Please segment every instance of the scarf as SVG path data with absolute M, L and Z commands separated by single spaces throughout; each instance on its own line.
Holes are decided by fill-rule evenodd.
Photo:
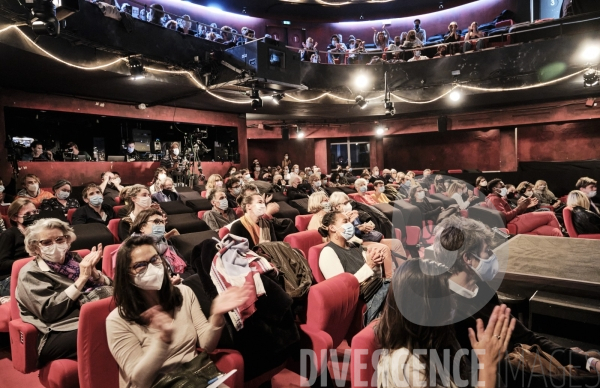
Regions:
M 79 262 L 75 260 L 74 256 L 72 252 L 67 252 L 63 264 L 57 263 L 43 259 L 50 269 L 54 272 L 65 276 L 74 282 L 78 279 L 80 275 L 80 271 Z M 104 285 L 104 281 L 102 277 L 97 281 L 95 281 L 90 278 L 87 281 L 84 286 L 84 292 L 88 292 L 100 286 Z
M 270 242 L 272 241 L 270 233 L 270 226 L 268 222 L 262 218 L 259 218 L 258 225 L 254 223 L 245 216 L 244 216 L 240 218 L 242 224 L 250 234 L 252 238 L 254 245 L 258 245 L 264 242 Z

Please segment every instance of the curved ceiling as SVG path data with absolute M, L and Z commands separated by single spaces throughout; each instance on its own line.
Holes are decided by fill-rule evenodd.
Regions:
M 396 18 L 434 12 L 441 8 L 446 9 L 473 2 L 476 0 L 262 0 L 258 1 L 236 0 L 191 0 L 191 2 L 205 6 L 211 6 L 229 12 L 241 14 L 245 13 L 250 16 L 272 19 L 319 22 L 333 22 L 386 19 L 392 17 Z

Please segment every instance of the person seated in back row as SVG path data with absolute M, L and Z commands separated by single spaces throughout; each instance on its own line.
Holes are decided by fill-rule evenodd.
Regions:
M 16 198 L 24 198 L 28 199 L 34 203 L 38 208 L 44 200 L 54 198 L 54 196 L 49 192 L 40 188 L 41 182 L 37 176 L 33 174 L 28 174 L 23 177 L 21 182 L 23 189 L 17 192 Z
M 211 192 L 211 194 L 208 199 L 213 207 L 210 211 L 205 212 L 202 218 L 203 221 L 206 222 L 210 229 L 218 232 L 223 227 L 233 222 L 238 218 L 234 209 L 230 207 L 225 190 L 221 188 L 217 188 Z
M 74 198 L 70 198 L 71 192 L 72 191 L 70 181 L 60 179 L 52 188 L 53 191 L 56 198 L 44 199 L 41 204 L 40 209 L 46 211 L 50 211 L 56 209 L 61 210 L 66 216 L 70 208 L 76 209 L 80 207 L 78 200 Z
M 379 203 L 369 194 L 367 194 L 368 189 L 367 184 L 368 186 L 368 180 L 360 178 L 355 181 L 354 185 L 356 190 L 358 194 L 358 197 L 355 197 L 357 202 L 363 203 L 367 205 L 375 205 Z
M 87 204 L 79 208 L 73 213 L 71 225 L 94 223 L 101 223 L 107 226 L 111 219 L 115 218 L 115 213 L 112 207 L 102 202 L 104 199 L 100 187 L 97 185 L 92 183 L 85 187 L 82 192 L 82 199 Z
M 175 192 L 173 178 L 167 177 L 163 181 L 159 183 L 159 187 L 160 191 L 158 191 L 151 195 L 152 200 L 159 203 L 177 201 L 179 200 L 179 195 L 176 190 Z
M 600 234 L 600 216 L 590 210 L 590 202 L 587 196 L 579 190 L 572 190 L 567 197 L 567 206 L 572 207 L 572 222 L 577 234 Z
M 587 177 L 582 177 L 577 181 L 576 185 L 576 189 L 584 193 L 588 198 L 590 202 L 590 211 L 600 215 L 600 210 L 597 205 L 593 202 L 593 198 L 596 197 L 597 191 L 597 181 L 591 178 Z

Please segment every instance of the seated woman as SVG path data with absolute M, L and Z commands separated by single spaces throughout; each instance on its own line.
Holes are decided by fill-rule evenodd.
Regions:
M 211 191 L 216 189 L 217 188 L 222 188 L 223 186 L 223 181 L 222 177 L 218 174 L 213 174 L 208 178 L 205 188 L 206 186 L 206 199 L 211 193 Z
M 482 176 L 480 176 L 476 178 L 475 186 L 473 187 L 477 188 L 480 193 L 479 196 L 481 198 L 485 198 L 490 192 L 488 188 L 488 183 L 486 178 Z
M 506 194 L 506 188 L 502 180 L 497 178 L 491 180 L 488 185 L 491 192 L 486 198 L 486 204 L 504 214 L 507 223 L 512 224 L 518 234 L 522 234 L 526 233 L 540 235 L 563 237 L 559 223 L 553 212 L 535 212 L 524 214 L 526 210 L 532 203 L 536 199 L 527 198 L 519 203 L 515 209 L 512 209 L 504 197 Z
M 152 200 L 158 203 L 177 201 L 179 200 L 179 195 L 175 189 L 173 179 L 170 177 L 166 177 L 158 186 L 159 190 L 152 194 L 151 195 Z
M 289 185 L 290 185 L 287 189 L 287 196 L 290 201 L 300 199 L 308 198 L 308 195 L 305 190 L 300 177 L 293 174 L 290 178 Z M 310 175 L 309 180 L 315 175 Z M 313 183 L 315 182 L 313 179 Z
M 600 234 L 600 216 L 589 210 L 590 206 L 590 202 L 586 194 L 578 190 L 575 190 L 570 192 L 567 198 L 567 206 L 572 207 L 572 222 L 577 234 Z
M 38 366 L 42 366 L 55 359 L 77 359 L 77 335 L 79 311 L 82 304 L 112 295 L 112 289 L 102 289 L 103 286 L 112 286 L 112 281 L 94 266 L 102 259 L 102 244 L 92 248 L 90 253 L 84 258 L 74 252 L 69 251 L 71 244 L 76 238 L 72 228 L 66 223 L 57 219 L 50 218 L 40 220 L 28 228 L 25 239 L 26 251 L 35 258 L 20 270 L 15 296 L 18 303 L 21 318 L 24 322 L 32 324 L 41 333 L 38 345 Z
M 310 185 L 310 192 L 311 194 L 317 192 L 324 192 L 323 186 L 325 186 L 328 184 L 323 184 L 322 178 L 318 174 L 314 174 L 307 178 L 308 185 Z M 323 177 L 325 180 L 326 181 L 326 177 Z
M 356 200 L 367 205 L 375 205 L 379 203 L 369 194 L 366 194 L 368 190 L 368 180 L 360 178 L 355 181 L 354 185 L 355 189 L 359 195 Z
M 69 198 L 71 193 L 71 183 L 66 180 L 59 180 L 52 188 L 55 198 L 46 199 L 42 200 L 40 208 L 42 210 L 52 210 L 57 209 L 62 211 L 66 215 L 69 209 L 74 208 L 79 208 L 80 206 L 79 202 L 74 198 Z
M 375 194 L 371 195 L 373 199 L 376 203 L 389 203 L 390 201 L 388 197 L 386 196 L 385 191 L 385 186 L 384 181 L 380 180 L 376 180 L 374 183 Z
M 165 261 L 167 263 L 171 281 L 177 285 L 181 280 L 180 275 L 183 275 L 187 266 L 185 262 L 170 242 L 169 239 L 180 234 L 175 228 L 167 233 L 165 229 L 165 221 L 161 212 L 151 208 L 146 210 L 141 211 L 136 218 L 131 227 L 131 236 L 136 236 L 145 235 L 153 238 L 158 252 Z M 113 258 L 113 267 L 116 267 L 116 258 L 117 250 Z
M 306 230 L 318 230 L 318 229 L 322 223 L 322 219 L 324 215 L 331 211 L 331 206 L 327 194 L 323 192 L 317 192 L 310 195 L 308 202 L 308 212 L 314 215 L 313 216 Z
M 471 205 L 473 200 L 477 198 L 473 195 L 469 195 L 468 190 L 466 183 L 462 182 L 455 182 L 450 185 L 447 191 L 446 195 L 451 198 L 454 199 L 459 206 L 461 210 L 465 210 Z M 466 193 L 468 196 L 466 200 L 463 198 Z
M 442 175 L 438 174 L 434 177 L 434 188 L 436 193 L 446 193 L 448 189 L 446 187 L 444 184 L 444 180 Z
M 25 235 L 27 228 L 35 222 L 39 213 L 32 201 L 23 198 L 19 198 L 12 202 L 8 209 L 8 217 L 12 226 L 0 235 L 0 297 L 10 295 L 10 280 L 13 263 L 18 259 L 25 258 L 29 256 L 25 248 Z
M 444 210 L 442 206 L 435 206 L 426 198 L 426 194 L 424 189 L 420 186 L 416 186 L 411 188 L 409 195 L 410 203 L 416 206 L 420 209 L 422 216 L 423 221 L 428 221 L 430 220 L 437 224 L 439 214 Z
M 229 205 L 225 189 L 217 189 L 212 192 L 210 197 L 208 198 L 212 206 L 213 206 L 211 210 L 204 213 L 202 220 L 206 222 L 210 229 L 218 232 L 223 227 L 231 223 L 237 219 L 237 215 L 233 209 L 229 207 Z
M 361 285 L 365 285 L 377 278 L 391 279 L 393 272 L 393 265 L 390 256 L 376 247 L 363 248 L 362 245 L 348 242 L 354 235 L 354 227 L 345 214 L 337 211 L 328 212 L 323 218 L 322 223 L 318 230 L 322 237 L 327 239 L 328 243 L 322 250 L 319 257 L 319 267 L 324 278 L 328 279 L 345 272 L 353 274 Z M 366 319 L 365 325 L 376 317 L 383 305 L 385 298 L 380 297 L 378 302 L 368 307 L 366 316 L 371 317 Z M 365 295 L 361 286 L 361 296 L 366 302 L 370 302 L 375 297 Z M 383 293 L 387 291 L 382 281 L 377 293 Z
M 156 169 L 153 179 L 149 188 L 150 193 L 153 194 L 157 193 L 161 190 L 160 185 L 164 182 L 168 175 L 167 176 L 167 171 L 164 167 L 160 167 Z
M 125 215 L 119 222 L 118 227 L 118 235 L 121 241 L 124 241 L 130 234 L 130 229 L 138 214 L 142 211 L 152 207 L 160 211 L 160 207 L 157 203 L 153 203 L 149 191 L 145 186 L 138 184 L 126 187 L 125 186 L 120 195 L 122 200 L 125 205 L 123 209 L 121 209 Z
M 330 179 L 327 185 L 329 187 L 338 187 L 345 186 L 348 184 L 347 180 L 343 177 L 343 173 L 339 172 L 341 171 L 335 170 L 337 171 L 332 172 Z
M 423 387 L 460 386 L 460 382 L 471 382 L 473 386 L 478 386 L 478 382 L 473 381 L 469 359 L 460 355 L 461 351 L 453 323 L 454 309 L 448 284 L 448 276 L 440 273 L 439 267 L 430 260 L 411 260 L 403 265 L 395 274 L 387 293 L 387 299 L 379 322 L 375 327 L 375 333 L 382 353 L 377 366 L 377 379 L 379 387 L 395 388 L 406 387 Z M 479 362 L 478 380 L 479 386 L 494 387 L 499 373 L 499 363 L 504 356 L 516 324 L 515 318 L 510 319 L 510 310 L 504 305 L 494 307 L 486 329 L 479 320 L 477 334 L 472 329 L 468 331 L 471 346 Z M 450 360 L 456 361 L 454 368 L 433 368 L 436 364 L 432 355 L 436 354 L 439 359 L 445 358 L 448 351 Z M 418 355 L 416 349 L 426 349 Z M 460 336 L 467 336 L 467 331 Z
M 282 241 L 288 234 L 298 232 L 290 219 L 279 219 L 286 221 L 275 225 L 271 216 L 267 214 L 267 207 L 265 204 L 265 199 L 259 194 L 252 194 L 238 198 L 238 203 L 244 212 L 245 215 L 231 225 L 230 233 L 248 239 L 250 249 L 252 249 L 257 245 L 264 242 L 269 242 Z
M 385 254 L 389 254 L 390 258 L 394 256 L 394 261 L 398 266 L 407 255 L 400 240 L 382 238 L 382 232 L 377 230 L 372 218 L 370 214 L 364 211 L 358 210 L 353 210 L 353 206 L 361 206 L 349 198 L 344 192 L 334 192 L 329 199 L 331 210 L 341 212 L 347 217 L 354 227 L 354 236 L 361 240 L 362 245 L 367 246 L 373 245 L 383 250 Z
M 50 199 L 54 197 L 51 193 L 40 188 L 41 183 L 39 178 L 33 174 L 28 174 L 23 177 L 21 182 L 23 189 L 17 192 L 15 199 L 22 198 L 29 199 L 37 207 L 41 206 L 42 201 L 46 199 Z
M 123 243 L 118 251 L 115 278 L 115 299 L 116 307 L 107 318 L 106 323 L 109 348 L 119 367 L 119 387 L 150 387 L 160 376 L 194 359 L 197 355 L 198 345 L 208 353 L 215 349 L 220 338 L 222 329 L 225 323 L 224 314 L 246 303 L 251 294 L 247 288 L 231 287 L 213 300 L 209 318 L 207 319 L 191 289 L 183 285 L 174 286 L 168 279 L 167 266 L 158 254 L 152 238 L 144 236 L 130 238 Z
M 538 199 L 540 205 L 545 205 L 552 206 L 555 210 L 559 208 L 563 205 L 561 201 L 549 190 L 546 181 L 538 180 L 533 188 L 533 193 L 534 197 Z

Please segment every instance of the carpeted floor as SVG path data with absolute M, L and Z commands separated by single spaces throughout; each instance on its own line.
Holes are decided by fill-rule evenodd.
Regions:
M 10 357 L 10 351 L 8 333 L 0 333 L 0 388 L 43 388 L 39 381 L 37 373 L 23 374 L 14 369 Z

